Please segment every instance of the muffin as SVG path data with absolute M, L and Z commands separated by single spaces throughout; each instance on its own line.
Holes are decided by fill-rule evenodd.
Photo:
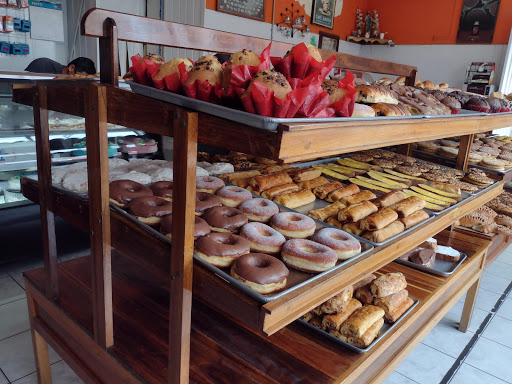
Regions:
M 165 61 L 163 57 L 157 54 L 153 54 L 151 53 L 144 56 L 143 59 L 146 59 L 151 61 L 155 63 L 160 65 L 165 64 Z
M 489 105 L 490 107 L 490 111 L 493 113 L 497 113 L 501 111 L 501 104 L 498 98 L 487 98 L 486 101 Z
M 337 81 L 333 80 L 324 80 L 321 86 L 323 91 L 327 92 L 329 96 L 329 104 L 331 105 L 337 102 L 338 101 L 343 99 L 347 91 L 346 89 L 340 88 Z
M 441 101 L 441 103 L 445 105 L 447 107 L 452 111 L 452 114 L 457 114 L 461 108 L 461 104 L 455 97 L 451 96 L 445 96 Z
M 226 65 L 224 69 L 223 82 L 223 88 L 229 88 L 233 66 L 247 65 L 250 66 L 257 66 L 261 64 L 260 56 L 254 52 L 250 50 L 243 49 L 242 51 L 238 51 L 232 54 L 228 60 Z
M 274 97 L 281 99 L 286 99 L 288 94 L 292 89 L 290 85 L 284 76 L 284 75 L 272 69 L 273 70 L 264 70 L 260 71 L 252 78 L 248 88 L 241 97 L 243 98 L 248 97 L 252 92 L 252 85 L 256 81 L 274 92 Z
M 310 44 L 305 44 L 309 52 L 310 56 L 314 59 L 319 62 L 321 62 L 323 61 L 319 51 L 314 45 Z M 285 56 L 285 57 L 289 56 L 293 54 L 293 47 L 290 51 L 289 50 Z
M 203 56 L 198 59 L 189 73 L 189 76 L 185 82 L 185 85 L 189 85 L 193 84 L 197 79 L 202 83 L 206 81 L 213 86 L 217 83 L 221 85 L 223 69 L 217 58 L 215 56 L 207 55 L 208 56 Z
M 490 107 L 488 103 L 485 99 L 477 97 L 473 97 L 469 99 L 465 105 L 466 109 L 468 109 L 481 112 L 488 113 L 490 112 Z
M 193 64 L 189 59 L 185 58 L 175 58 L 170 61 L 165 63 L 159 67 L 158 71 L 154 77 L 154 80 L 161 80 L 165 77 L 172 74 L 177 73 L 180 77 L 180 73 L 178 68 L 179 64 L 184 63 L 186 68 L 187 72 L 193 68 Z

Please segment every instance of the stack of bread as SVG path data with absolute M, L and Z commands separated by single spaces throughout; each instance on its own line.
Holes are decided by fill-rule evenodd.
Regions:
M 398 272 L 380 275 L 378 278 L 373 274 L 351 286 L 345 288 L 338 294 L 302 317 L 303 320 L 317 327 L 358 348 L 365 349 L 378 337 L 384 322 L 394 323 L 414 304 L 413 300 L 408 296 L 407 283 L 403 274 Z
M 224 180 L 241 187 L 246 188 L 250 191 L 263 197 L 290 208 L 295 208 L 309 204 L 315 201 L 315 196 L 311 191 L 311 186 L 319 182 L 328 182 L 325 178 L 321 178 L 321 171 L 317 169 L 311 168 L 302 169 L 276 165 L 268 167 L 260 171 L 246 171 L 229 173 L 219 176 Z M 273 173 L 266 173 L 271 171 Z
M 438 245 L 436 239 L 430 238 L 419 246 L 407 252 L 398 258 L 399 259 L 412 262 L 416 264 L 430 268 L 434 267 L 435 261 L 438 260 L 446 261 L 454 263 L 458 262 L 462 256 L 460 252 L 450 247 Z

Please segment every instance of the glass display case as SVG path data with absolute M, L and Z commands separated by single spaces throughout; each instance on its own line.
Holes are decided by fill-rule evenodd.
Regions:
M 20 180 L 24 175 L 37 173 L 36 149 L 32 107 L 17 104 L 12 101 L 12 84 L 30 83 L 41 76 L 17 76 L 0 74 L 0 209 L 22 205 L 31 203 L 20 193 Z M 57 112 L 49 111 L 50 125 L 50 144 L 53 167 L 58 167 L 86 160 L 85 133 L 85 119 Z M 141 136 L 144 132 L 110 124 L 108 128 L 109 146 L 109 157 L 117 157 L 134 155 L 130 151 L 130 145 L 135 141 L 132 137 Z

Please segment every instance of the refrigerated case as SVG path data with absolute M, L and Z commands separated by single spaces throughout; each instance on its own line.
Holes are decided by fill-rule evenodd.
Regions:
M 52 78 L 47 76 L 35 75 L 0 73 L 0 209 L 22 205 L 31 203 L 20 193 L 20 179 L 27 174 L 37 174 L 36 149 L 32 107 L 17 104 L 12 101 L 12 90 L 14 84 L 30 84 L 36 79 Z M 85 119 L 49 110 L 52 167 L 58 167 L 72 163 L 86 160 L 85 135 Z M 122 156 L 118 150 L 121 139 L 127 136 L 140 136 L 143 132 L 109 123 L 109 156 Z

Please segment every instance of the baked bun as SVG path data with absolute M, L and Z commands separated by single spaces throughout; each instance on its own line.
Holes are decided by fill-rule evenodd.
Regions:
M 421 80 L 417 77 L 416 77 L 415 81 L 415 85 L 418 86 L 422 86 L 419 84 L 422 84 Z
M 248 88 L 241 97 L 247 97 L 252 91 L 252 84 L 256 81 L 274 92 L 274 96 L 280 99 L 286 99 L 288 94 L 292 89 L 290 85 L 283 74 L 272 69 L 273 70 L 264 70 L 260 71 L 252 78 Z
M 319 51 L 314 45 L 310 44 L 305 44 L 309 52 L 310 56 L 314 59 L 319 62 L 321 62 L 323 61 Z M 289 50 L 285 56 L 285 57 L 290 56 L 292 53 L 293 55 L 293 47 L 290 51 Z
M 492 92 L 489 97 L 494 98 L 505 99 L 505 95 L 501 92 L 497 91 L 498 92 Z
M 189 78 L 185 81 L 185 85 L 191 85 L 198 79 L 201 83 L 207 81 L 212 86 L 218 83 L 220 84 L 222 80 L 223 69 L 221 65 L 216 57 L 211 55 L 207 55 L 199 58 L 195 63 L 193 67 L 189 73 Z
M 157 64 L 161 65 L 165 63 L 165 61 L 163 57 L 157 54 L 153 54 L 152 53 L 145 55 L 143 58 L 151 61 Z
M 257 66 L 261 64 L 261 60 L 257 54 L 250 50 L 243 49 L 243 50 L 235 52 L 231 55 L 224 69 L 223 82 L 223 87 L 228 88 L 230 83 L 232 70 L 232 65 L 238 66 L 240 65 Z
M 427 89 L 428 90 L 432 90 L 436 89 L 436 85 L 432 82 L 427 80 L 423 82 L 423 88 Z
M 392 83 L 393 81 L 389 78 L 382 78 L 378 80 L 377 79 L 377 83 L 385 85 L 388 85 Z
M 447 83 L 440 83 L 438 86 L 439 89 L 444 89 L 449 88 L 449 84 Z
M 161 65 L 157 73 L 154 77 L 155 80 L 162 80 L 166 76 L 176 73 L 180 74 L 178 67 L 182 62 L 184 63 L 186 68 L 187 72 L 193 68 L 193 63 L 187 58 L 183 58 L 180 57 L 172 59 L 172 60 Z
M 375 117 L 375 111 L 371 106 L 363 104 L 357 103 L 354 104 L 354 109 L 351 117 Z
M 401 84 L 405 84 L 406 78 L 405 76 L 400 76 L 394 81 L 397 83 Z
M 346 94 L 347 90 L 343 88 L 340 88 L 337 81 L 333 80 L 324 80 L 321 86 L 323 91 L 327 92 L 329 95 L 329 99 L 330 105 L 331 105 L 344 98 L 345 94 Z

